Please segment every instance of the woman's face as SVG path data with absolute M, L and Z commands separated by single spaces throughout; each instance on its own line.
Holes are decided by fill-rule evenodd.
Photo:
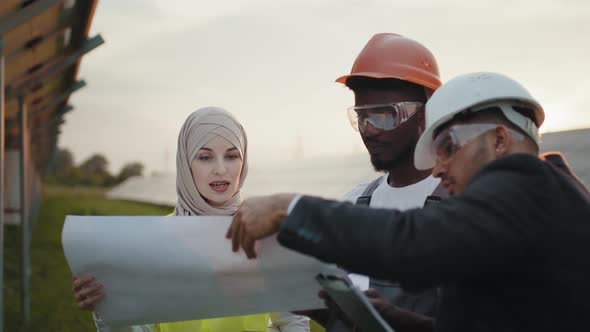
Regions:
M 198 190 L 208 203 L 214 206 L 221 206 L 226 202 L 237 192 L 243 163 L 242 157 L 239 150 L 227 140 L 218 136 L 211 140 L 198 151 L 191 163 L 191 172 L 196 186 Z

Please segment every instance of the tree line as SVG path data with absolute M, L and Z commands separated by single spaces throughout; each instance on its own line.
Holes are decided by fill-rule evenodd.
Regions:
M 79 165 L 75 165 L 72 153 L 67 149 L 58 149 L 56 156 L 55 164 L 52 171 L 48 175 L 45 180 L 48 184 L 56 184 L 70 186 L 110 187 L 118 184 L 133 176 L 142 176 L 144 169 L 144 165 L 139 162 L 131 162 L 124 165 L 117 175 L 108 173 L 108 160 L 103 154 L 95 154 L 83 161 Z

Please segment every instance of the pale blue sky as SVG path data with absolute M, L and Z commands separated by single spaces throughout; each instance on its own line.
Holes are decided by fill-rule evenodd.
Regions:
M 333 79 L 348 72 L 357 54 L 372 35 L 381 32 L 396 32 L 418 40 L 428 47 L 437 57 L 443 80 L 471 71 L 497 71 L 516 78 L 544 105 L 548 116 L 543 131 L 551 131 L 590 126 L 590 116 L 586 110 L 590 107 L 590 41 L 590 4 L 584 0 L 536 1 L 513 0 L 467 1 L 406 0 L 396 1 L 374 0 L 246 0 L 224 1 L 178 0 L 100 0 L 91 31 L 103 34 L 106 44 L 88 55 L 82 62 L 80 77 L 87 80 L 88 86 L 70 98 L 75 110 L 67 115 L 59 146 L 71 149 L 78 161 L 96 152 L 104 153 L 111 162 L 111 170 L 115 172 L 127 161 L 137 160 L 145 163 L 149 171 L 174 170 L 177 132 L 189 113 L 202 106 L 215 105 L 227 108 L 242 121 L 249 136 L 253 165 L 276 160 L 293 160 L 298 135 L 306 157 L 346 154 L 364 151 L 359 136 L 348 125 L 344 109 L 353 102 L 352 94 Z

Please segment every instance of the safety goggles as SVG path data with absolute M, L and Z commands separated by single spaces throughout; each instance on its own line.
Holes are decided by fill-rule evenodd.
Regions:
M 363 105 L 350 107 L 348 110 L 348 117 L 352 127 L 359 132 L 363 133 L 369 124 L 377 130 L 384 131 L 393 130 L 404 122 L 408 120 L 411 116 L 424 107 L 424 104 L 419 102 L 400 102 L 396 103 Z
M 467 124 L 463 125 L 454 125 L 437 135 L 432 144 L 432 151 L 435 155 L 435 158 L 441 163 L 445 164 L 451 161 L 454 155 L 463 147 L 468 144 L 481 135 L 490 130 L 497 128 L 500 125 L 494 124 Z

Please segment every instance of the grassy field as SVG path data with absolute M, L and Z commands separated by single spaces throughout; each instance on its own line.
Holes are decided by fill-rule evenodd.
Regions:
M 43 193 L 39 216 L 34 225 L 31 249 L 31 321 L 26 325 L 21 321 L 20 302 L 20 227 L 5 226 L 4 277 L 4 316 L 5 322 L 4 331 L 14 332 L 33 331 L 54 331 L 58 332 L 83 331 L 95 331 L 90 313 L 78 310 L 74 303 L 71 291 L 71 275 L 63 254 L 61 242 L 61 230 L 66 215 L 164 215 L 171 212 L 172 208 L 132 202 L 107 200 L 103 198 L 103 190 L 82 188 L 68 188 L 46 187 Z

